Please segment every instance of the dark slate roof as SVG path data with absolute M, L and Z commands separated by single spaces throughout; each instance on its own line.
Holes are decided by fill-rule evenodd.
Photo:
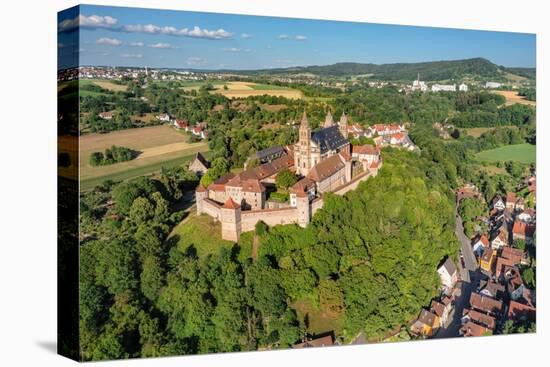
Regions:
M 285 152 L 282 146 L 275 146 L 256 152 L 256 158 L 261 160 L 267 158 L 274 156 L 279 156 L 285 153 Z
M 448 257 L 444 263 L 443 265 L 449 274 L 452 275 L 457 271 L 456 267 L 453 261 Z
M 206 168 L 210 168 L 210 162 L 199 152 L 198 152 L 195 157 L 195 160 L 197 160 Z
M 321 154 L 322 154 L 330 150 L 338 150 L 350 142 L 347 139 L 343 137 L 337 125 L 332 126 L 315 131 L 312 135 L 312 140 L 319 146 Z

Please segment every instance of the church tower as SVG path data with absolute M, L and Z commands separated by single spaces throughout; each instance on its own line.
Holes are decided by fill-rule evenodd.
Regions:
M 311 167 L 311 130 L 308 121 L 306 111 L 304 110 L 299 130 L 299 140 L 296 147 L 295 152 L 295 162 L 296 172 L 305 176 L 309 171 Z
M 348 137 L 348 119 L 347 115 L 343 112 L 339 122 L 339 128 L 342 135 L 346 140 Z
M 333 126 L 334 124 L 333 118 L 331 113 L 329 109 L 327 112 L 327 114 L 325 119 L 324 126 L 322 127 L 327 128 Z

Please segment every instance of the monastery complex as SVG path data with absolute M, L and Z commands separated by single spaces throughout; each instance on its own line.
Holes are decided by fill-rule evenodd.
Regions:
M 357 187 L 359 183 L 376 174 L 381 166 L 380 147 L 371 145 L 352 146 L 348 138 L 348 117 L 343 113 L 338 123 L 334 123 L 332 115 L 328 112 L 322 127 L 315 131 L 311 130 L 305 111 L 299 126 L 299 138 L 298 143 L 277 149 L 268 148 L 270 155 L 263 154 L 265 163 L 237 174 L 229 173 L 223 176 L 207 187 L 199 186 L 196 191 L 197 214 L 206 214 L 221 222 L 223 239 L 237 241 L 242 232 L 254 230 L 256 223 L 262 221 L 271 226 L 295 223 L 303 227 L 309 223 L 314 213 L 323 206 L 323 194 L 327 192 L 342 194 Z M 270 192 L 276 191 L 275 182 L 278 173 L 287 169 L 296 174 L 298 181 L 289 188 L 289 200 L 283 203 L 268 199 Z

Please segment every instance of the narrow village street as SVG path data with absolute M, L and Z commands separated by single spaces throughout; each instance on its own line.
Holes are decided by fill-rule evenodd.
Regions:
M 453 310 L 449 316 L 449 323 L 438 331 L 434 338 L 439 338 L 458 337 L 461 324 L 461 318 L 463 313 L 463 309 L 468 305 L 471 293 L 479 286 L 480 274 L 477 270 L 477 261 L 472 249 L 470 241 L 464 232 L 463 221 L 458 211 L 459 200 L 457 199 L 455 210 L 455 232 L 461 244 L 461 251 L 464 261 L 464 266 L 460 260 L 458 263 L 458 268 L 460 272 L 460 276 L 461 280 L 457 283 L 455 290 L 455 302 Z

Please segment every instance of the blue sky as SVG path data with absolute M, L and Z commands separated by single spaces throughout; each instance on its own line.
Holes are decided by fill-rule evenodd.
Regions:
M 387 63 L 431 61 L 484 57 L 497 64 L 507 66 L 534 67 L 536 62 L 536 39 L 534 34 L 466 30 L 313 20 L 160 10 L 82 5 L 79 19 L 77 10 L 63 12 L 58 15 L 59 40 L 58 47 L 61 64 L 69 64 L 70 55 L 78 53 L 81 65 L 135 66 L 191 68 L 202 69 L 250 69 L 284 67 L 303 65 L 324 65 L 339 62 Z M 79 43 L 75 29 L 79 23 L 80 27 Z

